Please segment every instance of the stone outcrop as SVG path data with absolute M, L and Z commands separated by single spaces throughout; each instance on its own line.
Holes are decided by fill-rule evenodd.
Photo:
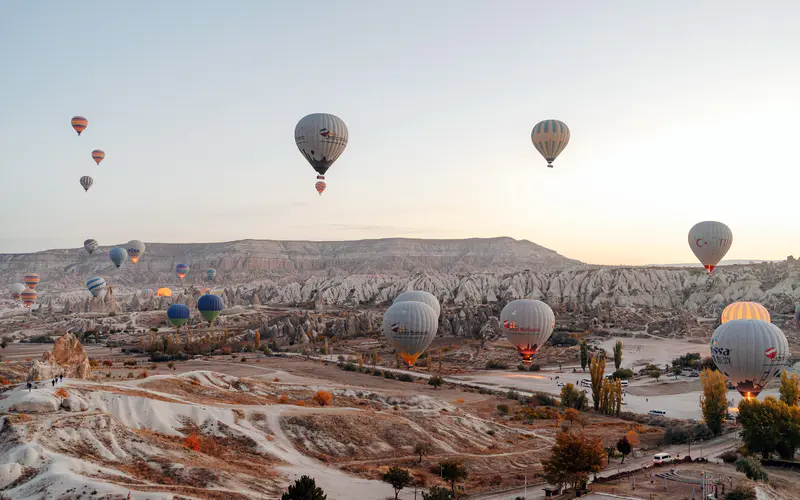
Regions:
M 36 380 L 47 381 L 61 374 L 67 378 L 88 379 L 91 373 L 91 368 L 88 357 L 80 342 L 71 332 L 59 338 L 55 343 L 52 351 L 47 351 L 43 354 L 42 359 L 33 361 L 29 373 L 28 380 Z

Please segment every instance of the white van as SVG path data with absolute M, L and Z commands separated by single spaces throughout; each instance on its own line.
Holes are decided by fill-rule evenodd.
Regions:
M 585 378 L 580 380 L 580 386 L 585 387 L 591 387 L 591 379 L 587 379 Z
M 658 453 L 654 455 L 653 459 L 653 463 L 656 464 L 661 464 L 668 463 L 673 461 L 673 459 L 669 453 Z
M 663 410 L 650 410 L 648 413 L 648 415 L 655 416 L 665 416 L 666 414 L 667 413 Z

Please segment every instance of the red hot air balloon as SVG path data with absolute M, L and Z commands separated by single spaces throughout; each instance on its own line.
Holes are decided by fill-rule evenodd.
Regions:
M 71 121 L 72 126 L 79 135 L 86 129 L 88 125 L 88 121 L 85 117 L 81 116 L 74 116 Z
M 93 151 L 92 152 L 92 157 L 96 162 L 98 166 L 104 158 L 105 156 L 104 150 L 97 149 Z
M 315 188 L 320 195 L 321 195 L 326 188 L 326 183 L 323 181 L 317 181 L 315 185 Z

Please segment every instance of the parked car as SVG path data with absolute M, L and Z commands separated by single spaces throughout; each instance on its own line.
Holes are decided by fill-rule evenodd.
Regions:
M 648 413 L 648 415 L 655 416 L 665 416 L 666 414 L 667 413 L 663 410 L 650 410 Z

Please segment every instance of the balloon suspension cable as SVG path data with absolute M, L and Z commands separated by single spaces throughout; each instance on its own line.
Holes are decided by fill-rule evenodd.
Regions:
M 553 168 L 552 162 L 548 162 L 548 163 L 547 167 L 549 168 Z

